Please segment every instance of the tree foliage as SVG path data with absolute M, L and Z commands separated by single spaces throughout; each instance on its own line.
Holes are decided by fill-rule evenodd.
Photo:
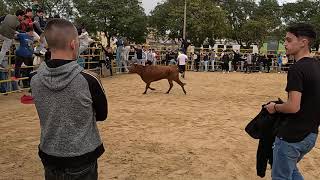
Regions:
M 282 12 L 282 17 L 287 25 L 289 25 L 293 23 L 302 22 L 309 23 L 313 25 L 317 31 L 318 35 L 318 37 L 314 45 L 315 48 L 318 48 L 320 43 L 320 1 L 319 1 L 302 0 L 295 3 L 290 3 L 284 4 Z
M 278 40 L 283 40 L 286 27 L 292 23 L 303 22 L 309 23 L 315 26 L 316 30 L 320 35 L 320 1 L 310 0 L 302 0 L 292 3 L 287 3 L 280 5 L 277 0 L 186 0 L 187 4 L 187 39 L 197 46 L 200 46 L 205 40 L 209 40 L 209 44 L 214 44 L 215 40 L 220 39 L 226 39 L 231 41 L 235 41 L 244 46 L 249 46 L 253 44 L 260 46 L 270 38 Z M 88 30 L 94 33 L 101 30 L 110 36 L 121 36 L 126 37 L 130 40 L 139 43 L 144 42 L 149 30 L 155 33 L 157 37 L 174 39 L 183 37 L 184 4 L 185 0 L 165 0 L 156 6 L 149 17 L 146 16 L 139 0 L 38 0 L 40 7 L 45 10 L 47 16 L 52 16 L 57 14 L 64 18 L 74 21 L 78 24 L 85 26 Z M 32 5 L 32 0 L 0 0 L 0 16 L 10 13 L 13 14 L 18 9 L 24 9 Z M 316 42 L 317 47 L 320 43 L 320 37 Z
M 288 3 L 283 5 L 279 5 L 278 0 L 260 0 L 258 3 L 254 0 L 188 0 L 187 23 L 187 38 L 196 44 L 201 44 L 206 38 L 215 39 L 219 38 L 228 39 L 247 47 L 252 44 L 256 44 L 261 47 L 264 42 L 270 39 L 282 40 L 285 33 L 285 29 L 290 23 L 301 22 L 307 22 L 313 24 L 319 31 L 320 27 L 319 23 L 320 15 L 320 1 L 302 0 L 295 3 Z M 150 21 L 150 25 L 156 32 L 159 37 L 163 37 L 167 36 L 173 38 L 182 37 L 183 17 L 183 10 L 184 0 L 166 0 L 152 11 Z
M 76 19 L 77 24 L 82 24 L 89 30 L 93 32 L 101 31 L 105 32 L 111 36 L 119 36 L 126 37 L 130 40 L 140 43 L 140 42 L 144 42 L 147 34 L 147 19 L 141 4 L 138 0 L 107 0 L 109 1 L 101 0 L 93 0 L 89 1 L 85 0 L 80 0 L 73 2 L 78 11 L 79 15 Z
M 224 12 L 215 1 L 209 0 L 187 0 L 188 7 L 187 16 L 187 38 L 191 40 L 195 45 L 200 45 L 207 37 L 210 40 L 212 40 L 224 37 L 226 31 L 228 27 L 225 10 Z M 151 16 L 149 22 L 150 27 L 156 30 L 156 34 L 160 37 L 167 36 L 170 38 L 181 38 L 183 35 L 184 4 L 184 0 L 169 0 L 161 4 L 160 4 L 151 12 Z
M 54 15 L 58 15 L 61 17 L 66 18 L 71 20 L 74 19 L 75 15 L 75 10 L 73 6 L 73 2 L 72 0 L 68 1 L 64 0 L 39 0 L 38 3 L 39 4 L 39 8 L 43 9 L 49 17 L 53 17 Z M 7 12 L 5 13 L 10 13 L 14 14 L 16 10 L 21 9 L 25 9 L 32 6 L 32 1 L 30 0 L 0 0 L 7 4 L 8 8 Z

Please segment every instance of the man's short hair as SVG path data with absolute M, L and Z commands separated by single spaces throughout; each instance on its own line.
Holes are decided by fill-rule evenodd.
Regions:
M 35 12 L 38 13 L 44 13 L 44 10 L 40 9 L 39 9 Z
M 17 10 L 15 14 L 16 14 L 17 18 L 19 16 L 24 16 L 25 14 L 26 13 L 22 10 Z
M 310 46 L 317 37 L 317 34 L 313 26 L 309 24 L 303 23 L 298 23 L 290 26 L 285 30 L 293 34 L 297 37 L 307 37 L 309 40 L 309 44 Z
M 27 8 L 26 11 L 27 12 L 25 13 L 32 12 L 32 9 L 31 8 Z
M 54 49 L 64 50 L 68 47 L 68 43 L 73 40 L 75 40 L 78 36 L 77 30 L 76 29 L 74 25 L 70 22 L 64 19 L 54 19 L 50 21 L 49 21 L 46 27 L 44 32 L 47 43 L 49 48 Z

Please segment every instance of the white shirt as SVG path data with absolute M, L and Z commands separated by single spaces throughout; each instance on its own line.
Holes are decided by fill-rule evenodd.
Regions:
M 152 52 L 148 51 L 147 54 L 147 60 L 149 61 L 153 61 L 153 56 Z
M 248 54 L 247 58 L 247 62 L 248 64 L 252 64 L 252 55 L 250 54 Z
M 152 53 L 153 59 L 153 61 L 157 61 L 156 56 L 158 55 L 154 52 Z
M 186 60 L 189 58 L 184 54 L 180 54 L 177 59 L 179 61 L 179 65 L 186 65 Z
M 197 54 L 194 54 L 193 58 L 195 61 L 198 57 Z

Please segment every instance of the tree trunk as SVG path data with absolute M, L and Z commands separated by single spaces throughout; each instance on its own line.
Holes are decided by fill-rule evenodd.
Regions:
M 107 36 L 107 43 L 108 45 L 106 46 L 110 47 L 111 43 L 111 37 L 107 31 L 107 30 L 104 31 L 106 38 Z

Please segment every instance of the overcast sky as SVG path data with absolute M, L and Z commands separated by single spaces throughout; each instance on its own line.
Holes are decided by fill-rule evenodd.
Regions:
M 141 0 L 146 13 L 149 14 L 149 13 L 157 4 L 157 3 L 165 1 L 163 0 Z M 278 0 L 280 4 L 282 4 L 288 2 L 294 2 L 298 0 Z M 258 1 L 260 0 L 256 0 Z

